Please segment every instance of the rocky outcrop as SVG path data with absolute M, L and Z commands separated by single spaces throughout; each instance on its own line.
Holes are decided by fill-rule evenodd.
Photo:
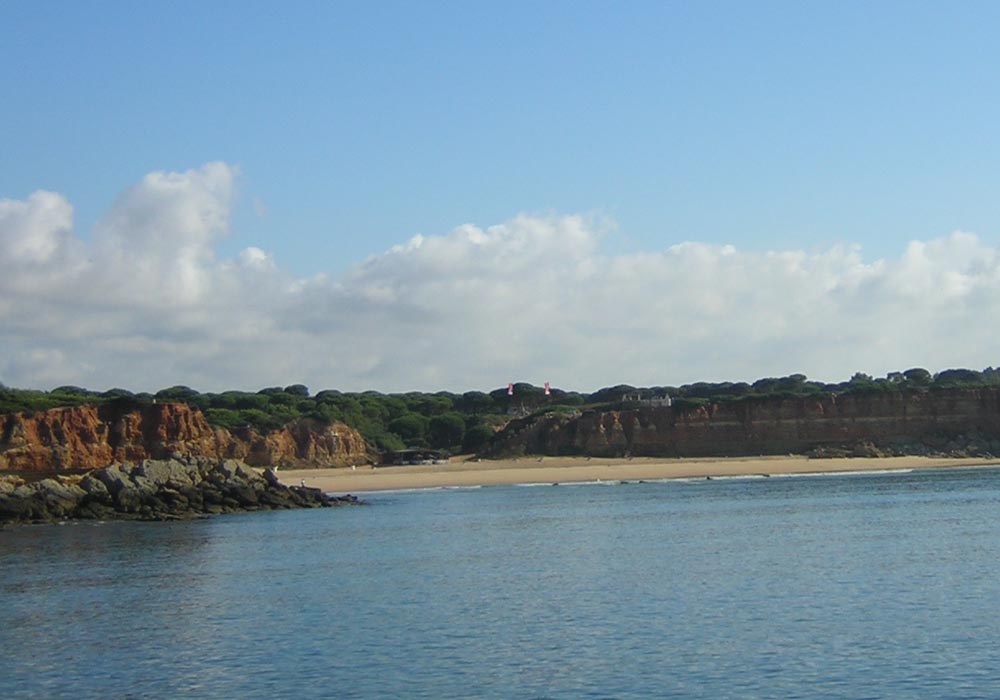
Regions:
M 73 519 L 175 520 L 230 512 L 330 506 L 359 503 L 353 496 L 330 497 L 313 488 L 284 486 L 271 470 L 262 473 L 236 460 L 216 460 L 204 458 L 189 458 L 184 460 L 146 460 L 137 464 L 117 464 L 79 476 L 48 478 L 31 483 L 14 476 L 0 477 L 0 523 L 52 522 Z
M 306 419 L 295 421 L 276 431 L 262 434 L 252 428 L 230 431 L 209 425 L 201 412 L 184 404 L 168 403 L 122 408 L 113 404 L 53 409 L 37 413 L 22 413 L 0 416 L 0 471 L 77 471 L 100 468 L 118 462 L 164 459 L 176 456 L 242 460 L 253 466 L 335 467 L 367 463 L 374 455 L 359 433 L 344 424 L 327 424 Z
M 701 456 L 739 456 L 794 453 L 827 456 L 917 454 L 943 454 L 957 456 L 1000 456 L 1000 390 L 988 389 L 829 395 L 818 397 L 761 397 L 684 409 L 673 407 L 646 407 L 629 410 L 591 411 L 573 416 L 549 415 L 513 421 L 500 433 L 481 456 L 491 458 L 528 454 L 557 455 L 689 457 Z
M 277 465 L 291 467 L 339 467 L 361 464 L 378 460 L 379 455 L 371 449 L 357 431 L 342 423 L 324 424 L 310 419 L 301 419 L 290 423 L 278 430 L 262 434 L 253 429 L 237 430 L 228 436 L 226 456 L 243 460 L 250 464 L 258 466 Z

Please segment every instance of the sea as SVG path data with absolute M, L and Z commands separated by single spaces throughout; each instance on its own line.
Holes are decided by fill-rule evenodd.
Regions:
M 369 494 L 366 507 L 239 514 L 173 523 L 83 523 L 0 530 L 0 698 L 157 698 L 531 699 L 980 698 L 1000 698 L 1000 468 L 626 483 L 490 487 Z

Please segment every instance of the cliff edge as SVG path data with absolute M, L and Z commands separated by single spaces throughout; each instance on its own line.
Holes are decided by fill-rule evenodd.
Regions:
M 692 407 L 641 407 L 625 410 L 592 410 L 573 415 L 548 414 L 512 421 L 479 456 L 486 458 L 501 458 L 527 454 L 556 455 L 681 457 L 746 456 L 796 453 L 814 456 L 882 456 L 897 455 L 1000 456 L 1000 389 L 984 388 L 901 392 L 836 394 L 813 397 L 753 397 Z
M 347 425 L 300 419 L 277 430 L 262 434 L 251 427 L 232 431 L 209 425 L 202 412 L 180 403 L 166 403 L 124 408 L 113 404 L 52 409 L 36 413 L 17 413 L 0 416 L 0 471 L 79 471 L 103 468 L 116 463 L 179 457 L 199 457 L 215 459 L 238 459 L 251 466 L 337 467 L 366 463 L 375 456 L 361 435 Z

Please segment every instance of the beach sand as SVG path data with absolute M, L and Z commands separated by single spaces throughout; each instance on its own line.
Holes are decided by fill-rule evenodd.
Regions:
M 355 468 L 279 470 L 278 475 L 286 485 L 299 485 L 303 480 L 307 486 L 320 488 L 327 493 L 352 494 L 389 490 L 517 484 L 531 484 L 714 477 L 944 468 L 956 468 L 997 465 L 999 460 L 914 457 L 812 459 L 800 456 L 771 456 L 751 458 L 691 458 L 677 459 L 655 458 L 614 459 L 600 458 L 526 457 L 518 460 L 472 461 L 465 457 L 456 457 L 446 463 L 430 465 L 371 467 L 366 465 Z

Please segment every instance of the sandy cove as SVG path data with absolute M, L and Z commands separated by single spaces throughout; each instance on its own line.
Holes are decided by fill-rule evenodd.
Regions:
M 656 458 L 613 459 L 599 458 L 528 457 L 517 460 L 471 461 L 465 457 L 457 457 L 446 463 L 430 465 L 343 468 L 333 469 L 281 469 L 278 474 L 284 484 L 317 487 L 328 493 L 352 494 L 390 490 L 520 484 L 559 483 L 624 480 L 646 480 L 714 477 L 945 468 L 965 468 L 1000 464 L 997 459 L 908 457 L 814 459 L 798 456 L 774 456 L 750 458 L 688 458 L 678 459 Z

